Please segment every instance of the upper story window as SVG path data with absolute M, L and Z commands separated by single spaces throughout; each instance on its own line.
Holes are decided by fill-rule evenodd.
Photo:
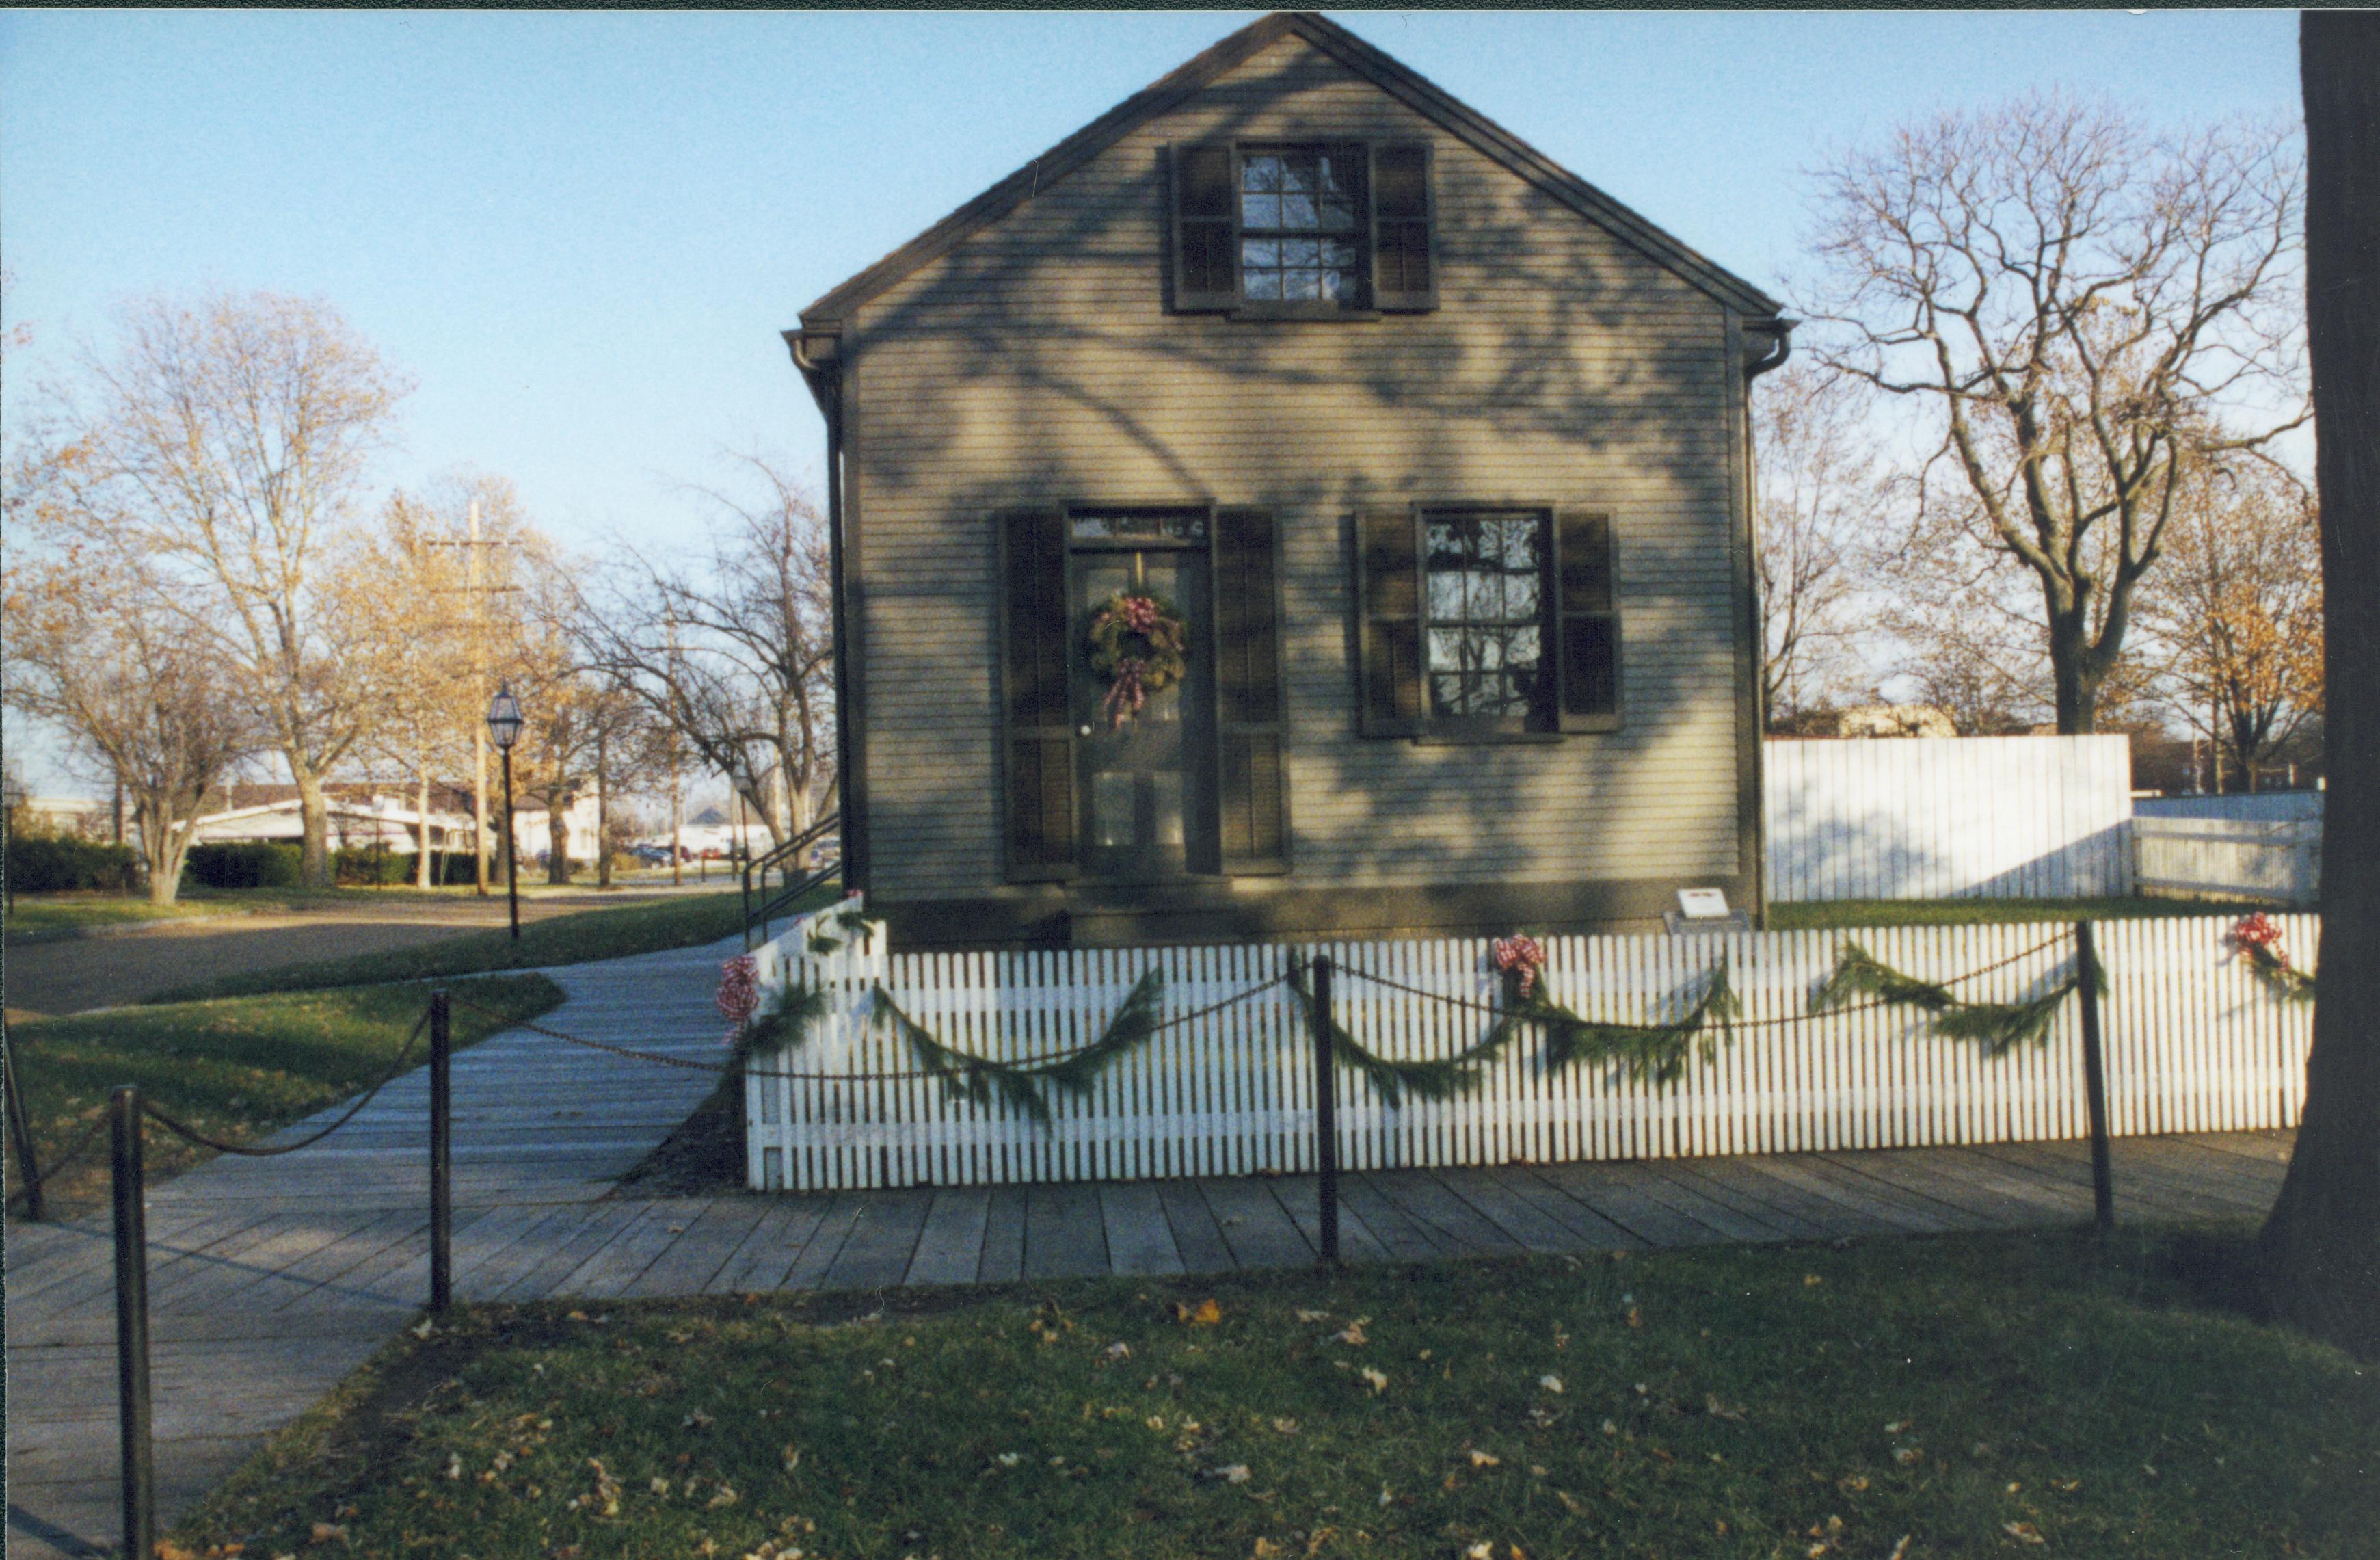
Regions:
M 1421 144 L 1208 142 L 1175 147 L 1172 152 L 1172 308 L 1182 311 L 1226 312 L 1247 318 L 1345 318 L 1437 307 L 1429 150 Z

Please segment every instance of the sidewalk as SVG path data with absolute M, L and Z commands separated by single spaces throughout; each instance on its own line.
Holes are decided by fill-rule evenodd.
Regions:
M 346 1128 L 315 1148 L 277 1159 L 221 1158 L 151 1190 L 148 1204 L 157 1484 L 161 1526 L 173 1520 L 418 1314 L 428 1299 L 427 1071 L 419 1068 L 392 1084 Z M 625 1060 L 515 1030 L 458 1053 L 454 1061 L 455 1257 L 459 1270 L 528 1229 L 585 1213 L 710 1092 L 711 1074 Z M 6 1281 L 7 1554 L 41 1557 L 101 1553 L 119 1541 L 112 1233 L 105 1215 L 62 1225 L 9 1224 Z M 719 961 L 742 950 L 740 941 L 548 971 L 568 997 L 546 1020 L 575 1032 L 710 1061 L 723 1060 L 726 1025 L 711 1004 Z M 282 1134 L 294 1139 L 329 1121 L 335 1107 Z
M 459 1054 L 455 1061 L 455 1285 L 458 1300 L 594 1298 L 1217 1271 L 1310 1262 L 1318 1235 L 1312 1176 L 616 1200 L 603 1194 L 708 1094 L 710 1074 L 620 1058 L 516 1030 Z M 348 1128 L 312 1151 L 272 1160 L 219 1159 L 152 1192 L 149 1213 L 159 1510 L 167 1524 L 418 1314 L 427 1297 L 426 1076 L 419 1071 L 395 1083 Z M 1357 1261 L 1909 1234 L 2075 1223 L 2090 1214 L 2088 1149 L 2064 1142 L 1674 1161 L 1349 1174 L 1342 1177 L 1343 1253 Z M 115 1405 L 110 1231 L 103 1220 L 8 1229 L 8 1549 L 11 1557 L 88 1554 L 116 1538 Z M 718 961 L 740 949 L 736 942 L 551 971 L 569 999 L 540 1023 L 580 1036 L 711 1061 L 724 1058 L 724 1024 L 711 1004 Z M 2123 1139 L 2114 1145 L 2119 1217 L 2168 1221 L 2254 1217 L 2268 1209 L 2285 1170 L 2289 1133 Z

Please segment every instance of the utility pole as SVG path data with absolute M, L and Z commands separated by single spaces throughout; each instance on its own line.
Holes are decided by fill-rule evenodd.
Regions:
M 486 666 L 480 588 L 481 539 L 480 504 L 473 498 L 468 507 L 467 588 L 471 604 L 470 631 L 474 674 L 474 702 L 485 698 Z M 486 841 L 487 736 L 483 723 L 474 721 L 475 764 L 473 785 L 475 875 L 477 895 L 485 898 L 490 891 Z
M 515 591 L 518 586 L 487 586 L 482 583 L 481 552 L 487 547 L 516 544 L 507 540 L 483 541 L 480 501 L 474 497 L 468 505 L 468 539 L 430 542 L 429 546 L 459 546 L 466 552 L 466 584 L 461 589 L 472 603 L 468 622 L 473 667 L 475 701 L 487 697 L 486 683 L 489 679 L 483 597 L 492 591 Z M 487 734 L 480 722 L 474 719 L 473 845 L 476 892 L 482 897 L 490 894 L 487 790 Z

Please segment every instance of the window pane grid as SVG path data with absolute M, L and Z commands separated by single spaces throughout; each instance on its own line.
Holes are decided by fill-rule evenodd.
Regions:
M 1352 302 L 1358 301 L 1357 201 L 1346 157 L 1329 151 L 1311 149 L 1245 152 L 1241 162 L 1241 280 L 1245 296 L 1251 300 Z
M 1550 715 L 1549 679 L 1545 675 L 1543 607 L 1546 518 L 1540 515 L 1431 515 L 1425 519 L 1426 593 L 1429 618 L 1425 651 L 1431 710 L 1436 716 L 1541 726 Z

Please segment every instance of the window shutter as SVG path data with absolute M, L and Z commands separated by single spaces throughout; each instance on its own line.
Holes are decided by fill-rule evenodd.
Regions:
M 1281 675 L 1281 614 L 1277 530 L 1274 516 L 1262 510 L 1221 509 L 1214 516 L 1212 582 L 1219 775 L 1217 787 L 1222 871 L 1232 875 L 1287 872 L 1289 865 L 1285 762 L 1285 714 Z
M 1365 737 L 1408 736 L 1419 731 L 1423 718 L 1421 576 L 1417 523 L 1411 508 L 1364 510 L 1356 518 L 1360 729 Z
M 1071 878 L 1077 869 L 1075 746 L 1068 695 L 1065 518 L 1058 511 L 1034 511 L 998 518 L 1002 586 L 1002 700 L 1008 876 L 1013 882 Z
M 1621 725 L 1621 632 L 1615 532 L 1609 514 L 1564 509 L 1556 516 L 1556 603 L 1560 701 L 1560 728 L 1566 732 L 1613 731 Z
M 1372 150 L 1370 193 L 1373 307 L 1385 311 L 1431 311 L 1438 307 L 1433 184 L 1430 147 L 1424 143 L 1378 145 Z
M 1178 311 L 1230 311 L 1237 302 L 1236 174 L 1233 148 L 1227 141 L 1174 146 L 1172 150 L 1172 308 Z

